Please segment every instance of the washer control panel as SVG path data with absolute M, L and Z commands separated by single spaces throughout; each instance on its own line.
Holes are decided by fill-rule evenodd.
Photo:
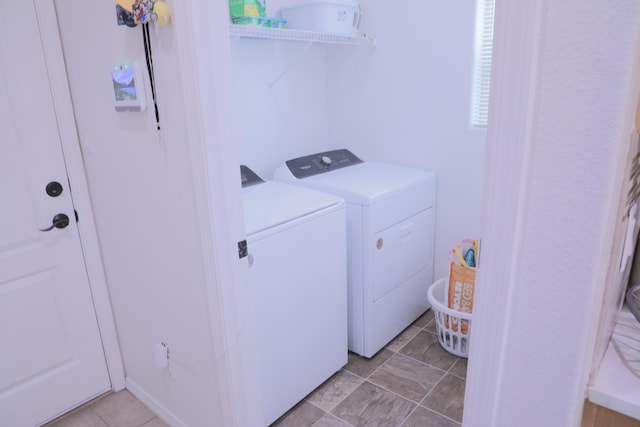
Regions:
M 347 149 L 339 149 L 310 155 L 293 159 L 286 161 L 286 165 L 291 172 L 296 178 L 300 179 L 355 165 L 364 162 Z
M 244 165 L 240 165 L 241 177 L 242 188 L 265 182 L 263 179 L 262 179 L 254 172 L 248 167 Z

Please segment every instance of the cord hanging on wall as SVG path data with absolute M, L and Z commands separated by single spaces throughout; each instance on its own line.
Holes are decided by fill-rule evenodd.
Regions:
M 158 107 L 156 97 L 155 80 L 152 55 L 150 38 L 149 31 L 149 24 L 147 23 L 142 24 L 143 36 L 143 40 L 145 52 L 145 56 L 147 68 L 151 89 L 155 112 L 156 121 L 157 125 L 157 129 L 160 130 L 160 124 Z
M 113 0 L 116 4 L 116 9 L 118 25 L 124 25 L 135 28 L 138 24 L 142 24 L 143 41 L 145 54 L 145 58 L 150 84 L 154 106 L 157 129 L 160 130 L 160 124 L 158 107 L 156 95 L 155 79 L 149 27 L 149 23 L 155 22 L 162 26 L 169 24 L 171 15 L 168 6 L 162 0 Z

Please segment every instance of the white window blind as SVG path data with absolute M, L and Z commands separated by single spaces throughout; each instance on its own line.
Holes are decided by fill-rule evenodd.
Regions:
M 486 127 L 488 121 L 491 68 L 493 36 L 494 12 L 494 0 L 477 0 L 476 24 L 475 33 L 473 86 L 472 105 L 472 126 L 477 127 Z

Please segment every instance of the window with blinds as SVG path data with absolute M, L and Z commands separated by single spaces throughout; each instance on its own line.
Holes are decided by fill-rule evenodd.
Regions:
M 488 122 L 490 81 L 491 73 L 492 50 L 493 38 L 494 10 L 494 0 L 477 0 L 476 24 L 475 33 L 474 59 L 473 82 L 472 108 L 471 121 L 473 127 L 486 127 Z

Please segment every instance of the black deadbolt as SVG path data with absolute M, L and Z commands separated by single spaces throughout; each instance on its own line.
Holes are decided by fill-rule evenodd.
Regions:
M 62 185 L 59 182 L 53 181 L 49 183 L 48 183 L 46 187 L 46 192 L 49 196 L 53 197 L 57 197 L 58 196 L 62 193 L 63 189 Z

